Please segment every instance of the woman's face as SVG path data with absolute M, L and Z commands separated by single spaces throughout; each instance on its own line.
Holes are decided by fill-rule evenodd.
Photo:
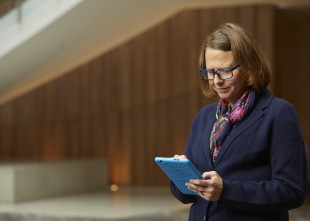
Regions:
M 247 84 L 241 74 L 240 67 L 232 71 L 234 76 L 230 79 L 222 80 L 216 74 L 214 79 L 209 81 L 209 86 L 215 90 L 220 98 L 227 101 L 233 106 L 237 100 L 242 96 L 247 87 Z M 223 51 L 210 48 L 207 48 L 205 53 L 206 65 L 207 69 L 214 69 L 215 71 L 222 68 L 231 68 L 238 65 L 235 61 L 233 55 L 231 51 Z

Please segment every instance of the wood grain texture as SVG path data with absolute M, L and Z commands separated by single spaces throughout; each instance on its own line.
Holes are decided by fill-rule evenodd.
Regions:
M 309 39 L 310 33 L 310 7 L 306 8 L 293 8 L 291 9 L 287 8 L 277 11 L 275 15 L 275 45 L 274 43 L 275 51 L 275 74 L 274 76 L 276 80 L 274 89 L 275 95 L 284 98 L 293 104 L 299 116 L 304 138 L 307 142 L 309 149 L 310 147 L 310 118 L 309 111 L 310 107 L 309 90 L 310 75 L 309 70 L 309 59 L 310 43 Z
M 274 55 L 274 25 L 273 16 L 275 10 L 273 6 L 246 6 L 236 7 L 197 9 L 183 11 L 114 49 L 71 71 L 59 78 L 1 106 L 0 111 L 0 160 L 56 160 L 106 157 L 109 162 L 109 183 L 128 185 L 167 185 L 168 179 L 154 162 L 154 156 L 172 156 L 177 153 L 182 154 L 186 146 L 192 120 L 200 108 L 215 101 L 203 97 L 200 91 L 198 58 L 201 45 L 206 36 L 224 22 L 235 22 L 245 26 L 256 38 L 271 60 Z

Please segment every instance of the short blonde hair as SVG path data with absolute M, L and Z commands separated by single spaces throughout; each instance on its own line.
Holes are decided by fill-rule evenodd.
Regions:
M 254 90 L 258 92 L 269 84 L 271 80 L 271 69 L 268 61 L 264 58 L 263 54 L 257 45 L 257 44 L 247 31 L 238 25 L 231 23 L 225 23 L 218 29 L 208 36 L 205 41 L 201 50 L 200 58 L 199 62 L 200 68 L 205 67 L 206 63 L 205 52 L 208 47 L 213 49 L 225 51 L 232 51 L 235 60 L 240 66 L 239 68 L 240 72 L 246 81 L 248 86 L 252 86 Z M 209 82 L 201 76 L 201 87 L 204 95 L 208 97 L 216 97 L 217 93 L 209 86 Z

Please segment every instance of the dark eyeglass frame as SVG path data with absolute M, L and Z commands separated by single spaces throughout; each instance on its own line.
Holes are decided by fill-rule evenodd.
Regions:
M 220 79 L 224 80 L 229 79 L 231 79 L 233 76 L 233 71 L 239 67 L 241 66 L 239 64 L 231 68 L 222 68 L 215 71 L 216 70 L 211 69 L 209 70 L 205 69 L 205 65 L 204 67 L 200 69 L 200 73 L 205 80 L 215 80 L 214 79 L 216 74 Z M 219 71 L 230 71 L 231 73 L 231 77 L 227 78 L 222 78 L 220 74 L 219 75 Z M 209 79 L 208 76 L 208 72 L 211 73 L 209 72 L 213 73 L 213 78 L 211 79 L 211 78 Z

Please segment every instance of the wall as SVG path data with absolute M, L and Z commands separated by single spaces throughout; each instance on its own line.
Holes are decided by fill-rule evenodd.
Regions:
M 239 7 L 215 8 L 183 11 L 141 35 L 90 62 L 75 69 L 63 76 L 7 103 L 0 107 L 0 157 L 2 161 L 23 160 L 54 160 L 105 157 L 109 159 L 110 182 L 120 184 L 147 185 L 166 185 L 168 181 L 166 177 L 154 163 L 154 156 L 172 156 L 176 153 L 182 153 L 186 145 L 188 135 L 193 117 L 201 107 L 214 101 L 202 97 L 199 86 L 199 76 L 198 57 L 201 44 L 206 35 L 218 27 L 221 23 L 229 21 L 239 23 L 248 29 L 256 38 L 273 65 L 274 11 L 274 6 L 245 6 Z
M 276 38 L 275 45 L 275 54 L 276 52 L 275 63 L 276 68 L 275 71 L 276 81 L 275 94 L 289 101 L 294 105 L 299 116 L 304 136 L 310 148 L 310 118 L 309 111 L 310 107 L 309 90 L 310 75 L 309 66 L 309 59 L 310 43 L 309 39 L 310 33 L 310 7 L 305 8 L 300 8 L 282 9 L 277 11 L 275 19 L 276 24 L 275 27 Z

